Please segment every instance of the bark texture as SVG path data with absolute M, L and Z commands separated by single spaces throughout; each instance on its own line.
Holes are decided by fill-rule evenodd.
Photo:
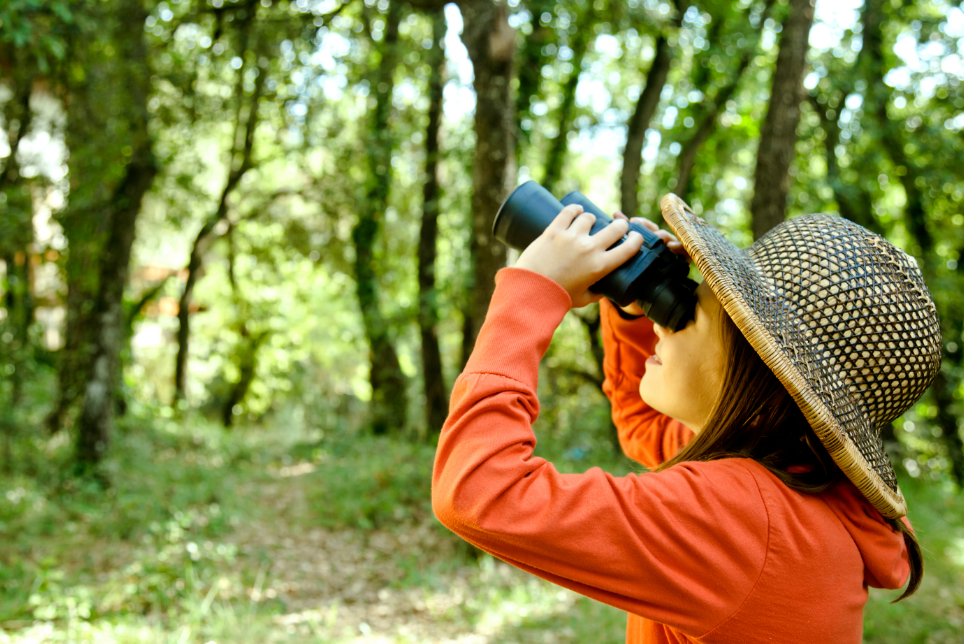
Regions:
M 508 23 L 508 14 L 505 5 L 498 5 L 489 0 L 463 0 L 458 3 L 464 22 L 461 38 L 473 63 L 476 100 L 474 127 L 476 142 L 473 177 L 472 217 L 473 225 L 470 247 L 472 274 L 468 288 L 470 298 L 464 317 L 463 365 L 473 347 L 494 289 L 494 275 L 506 262 L 506 248 L 490 234 L 494 217 L 515 179 L 514 152 L 514 106 L 511 89 L 515 43 L 515 32 Z
M 754 194 L 750 206 L 753 236 L 756 240 L 785 219 L 790 183 L 789 170 L 794 158 L 797 128 L 800 118 L 800 104 L 804 95 L 803 78 L 809 44 L 808 39 L 814 16 L 813 0 L 790 0 L 789 15 L 784 23 L 767 112 L 761 130 L 754 180 Z
M 369 138 L 366 156 L 368 175 L 357 221 L 352 233 L 355 250 L 354 268 L 356 284 L 356 291 L 369 348 L 371 399 L 369 423 L 374 434 L 386 434 L 392 427 L 401 428 L 406 422 L 408 409 L 406 377 L 402 371 L 394 346 L 389 322 L 384 315 L 379 304 L 378 281 L 375 264 L 375 245 L 382 223 L 383 214 L 387 207 L 391 178 L 391 156 L 394 144 L 389 124 L 395 71 L 398 64 L 398 29 L 402 11 L 400 0 L 390 0 L 383 39 L 377 46 L 381 52 L 380 63 L 372 76 L 371 86 L 375 104 L 369 120 Z
M 427 435 L 431 436 L 440 431 L 447 415 L 447 388 L 444 381 L 437 329 L 439 318 L 438 294 L 435 274 L 440 191 L 438 172 L 439 148 L 439 128 L 441 119 L 443 92 L 443 73 L 445 65 L 443 42 L 446 26 L 444 14 L 441 10 L 433 14 L 433 41 L 429 56 L 431 71 L 428 85 L 429 105 L 426 133 L 426 155 L 425 182 L 423 188 L 423 206 L 418 249 L 419 321 L 425 402 L 424 406 Z
M 86 467 L 96 465 L 101 459 L 108 445 L 112 427 L 115 387 L 118 380 L 120 349 L 124 341 L 123 293 L 127 283 L 130 254 L 143 195 L 149 190 L 157 170 L 148 125 L 148 103 L 150 80 L 143 26 L 147 13 L 138 1 L 122 4 L 117 39 L 123 77 L 118 81 L 126 83 L 129 106 L 131 156 L 126 165 L 125 174 L 115 191 L 111 203 L 109 232 L 100 267 L 100 286 L 93 313 L 97 328 L 94 338 L 92 358 L 86 380 L 84 405 L 78 428 L 76 456 L 79 465 Z

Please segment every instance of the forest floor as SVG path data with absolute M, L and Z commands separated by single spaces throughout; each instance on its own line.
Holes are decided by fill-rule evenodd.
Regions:
M 625 614 L 532 577 L 472 549 L 443 528 L 432 518 L 427 496 L 433 448 L 385 439 L 327 442 L 318 438 L 250 431 L 224 435 L 214 429 L 186 432 L 171 424 L 166 429 L 130 431 L 116 442 L 107 472 L 112 484 L 80 483 L 58 473 L 69 448 L 64 439 L 20 441 L 19 469 L 0 480 L 0 644 L 37 642 L 308 643 L 610 643 L 624 642 Z M 915 481 L 902 482 L 929 564 L 923 587 L 913 598 L 894 606 L 886 603 L 897 594 L 872 591 L 865 618 L 865 642 L 879 643 L 961 644 L 964 637 L 964 504 L 958 496 Z

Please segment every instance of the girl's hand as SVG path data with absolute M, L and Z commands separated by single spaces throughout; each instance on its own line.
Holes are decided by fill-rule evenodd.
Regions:
M 538 273 L 556 282 L 569 293 L 574 309 L 600 300 L 602 296 L 588 290 L 590 286 L 632 257 L 642 247 L 643 239 L 639 233 L 631 232 L 626 241 L 610 250 L 606 250 L 624 236 L 629 228 L 626 217 L 618 218 L 595 235 L 590 236 L 589 232 L 596 218 L 591 214 L 583 212 L 583 207 L 575 204 L 565 207 L 545 230 L 522 253 L 515 265 Z
M 676 237 L 667 231 L 661 229 L 653 222 L 647 219 L 639 217 L 635 217 L 630 221 L 645 227 L 656 234 L 668 246 L 670 250 L 685 257 L 688 262 L 692 261 L 690 257 Z M 644 314 L 643 309 L 636 303 L 634 302 L 624 307 L 620 307 L 622 310 L 631 315 L 639 316 Z M 626 217 L 622 212 L 616 211 L 613 216 L 618 219 L 626 219 Z

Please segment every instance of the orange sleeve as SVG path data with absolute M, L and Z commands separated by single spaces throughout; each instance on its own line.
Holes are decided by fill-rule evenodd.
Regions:
M 613 421 L 617 429 L 621 447 L 626 455 L 652 470 L 664 461 L 672 457 L 693 438 L 693 432 L 680 422 L 657 411 L 643 401 L 639 393 L 639 384 L 646 367 L 645 362 L 653 353 L 657 341 L 652 322 L 645 317 L 633 320 L 625 320 L 609 300 L 603 299 L 600 303 L 601 324 L 605 354 L 603 391 L 611 402 Z
M 448 417 L 440 435 L 433 473 L 432 502 L 437 519 L 464 539 L 519 568 L 597 600 L 669 626 L 693 637 L 700 637 L 734 614 L 752 590 L 766 562 L 769 522 L 761 491 L 749 468 L 738 459 L 701 463 L 684 463 L 662 472 L 615 477 L 595 467 L 582 474 L 560 474 L 549 461 L 532 456 L 536 441 L 532 428 L 540 408 L 536 395 L 539 364 L 554 331 L 571 305 L 568 294 L 554 282 L 524 269 L 503 269 L 497 276 L 495 293 L 471 358 L 454 385 Z

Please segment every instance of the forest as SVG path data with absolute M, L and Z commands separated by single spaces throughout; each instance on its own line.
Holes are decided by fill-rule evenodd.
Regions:
M 432 461 L 452 384 L 470 356 L 494 288 L 495 273 L 519 257 L 492 236 L 493 217 L 512 188 L 533 179 L 558 196 L 578 189 L 607 211 L 662 222 L 659 199 L 674 192 L 741 249 L 785 219 L 808 213 L 834 213 L 879 234 L 916 259 L 938 309 L 944 346 L 941 370 L 923 398 L 882 433 L 925 553 L 925 582 L 913 598 L 890 605 L 896 594 L 872 589 L 865 614 L 865 642 L 938 644 L 964 641 L 964 7 L 947 0 L 293 0 L 0 0 L 0 542 L 0 644 L 36 642 L 601 642 L 624 642 L 626 614 L 529 576 L 464 543 L 435 521 L 430 502 Z M 594 304 L 568 313 L 540 367 L 537 453 L 568 473 L 598 466 L 617 475 L 643 470 L 621 453 L 603 384 L 599 308 Z

